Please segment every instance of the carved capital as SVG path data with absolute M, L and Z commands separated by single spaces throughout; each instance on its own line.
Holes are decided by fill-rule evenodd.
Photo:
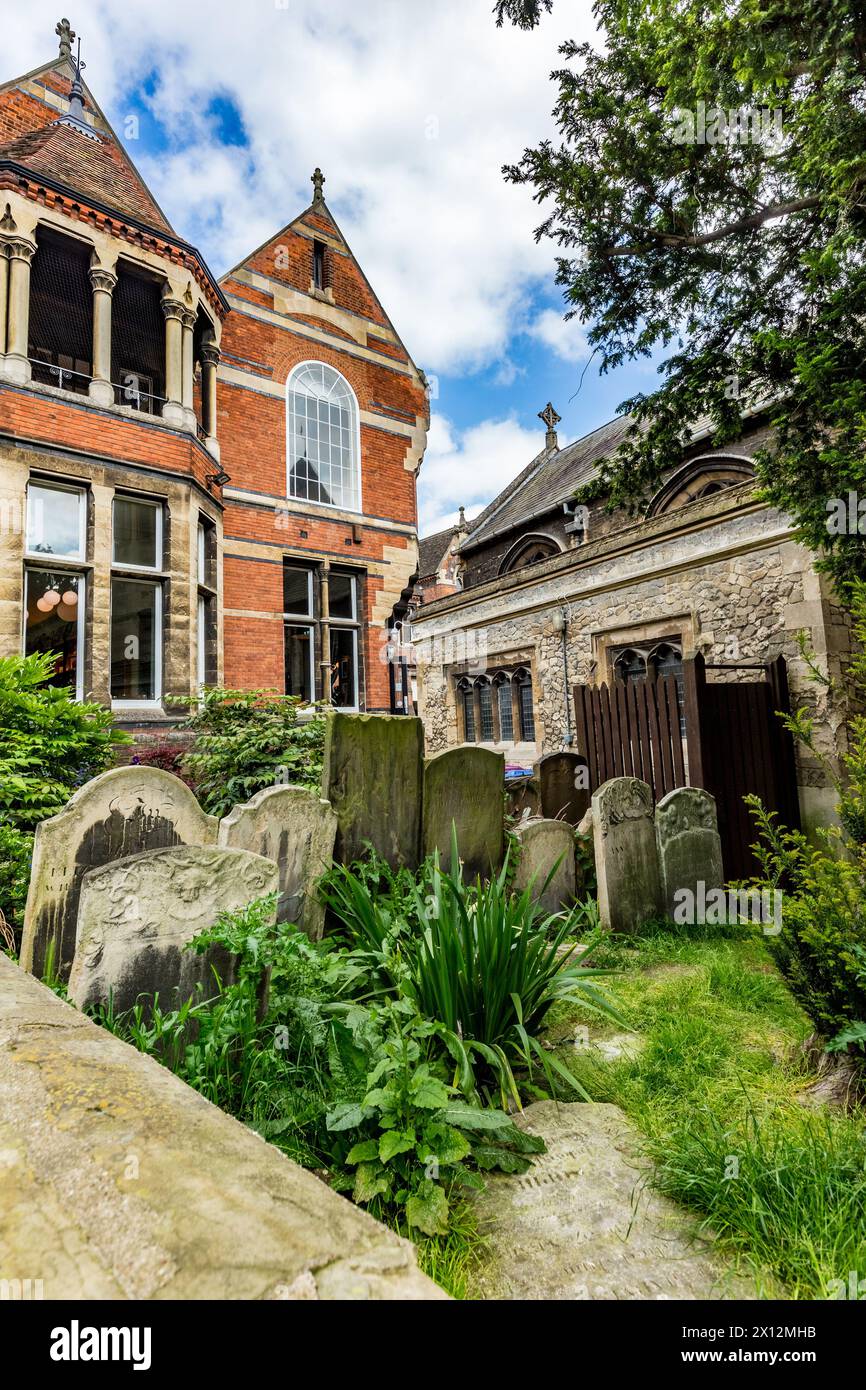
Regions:
M 116 287 L 118 277 L 114 272 L 99 266 L 92 266 L 89 271 L 91 284 L 94 291 L 101 291 L 111 295 Z
M 197 317 L 196 311 L 184 308 L 181 314 L 181 319 L 184 329 L 191 331 L 194 329 Z
M 37 249 L 34 243 L 25 238 L 14 236 L 6 239 L 6 246 L 9 257 L 13 260 L 20 260 L 30 264 Z
M 200 358 L 203 364 L 214 367 L 218 366 L 220 359 L 220 349 L 212 342 L 203 342 L 199 350 Z
M 183 315 L 188 311 L 182 300 L 174 298 L 167 286 L 161 297 L 161 305 L 164 316 L 167 320 L 176 320 L 182 323 Z

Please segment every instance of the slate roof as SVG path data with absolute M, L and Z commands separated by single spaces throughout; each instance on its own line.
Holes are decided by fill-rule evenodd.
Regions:
M 631 424 L 631 416 L 621 416 L 603 425 L 591 433 L 555 452 L 542 451 L 469 525 L 470 535 L 461 546 L 461 551 L 466 552 L 500 534 L 520 527 L 556 508 L 573 496 L 577 488 L 586 484 L 595 477 L 599 460 L 615 451 Z
M 453 526 L 419 539 L 419 580 L 433 575 L 437 572 L 441 561 L 447 550 L 454 532 Z
M 93 139 L 63 124 L 51 123 L 18 138 L 0 148 L 0 160 L 8 159 L 23 166 L 38 176 L 51 179 L 92 200 L 173 236 L 173 230 L 118 143 L 106 135 Z

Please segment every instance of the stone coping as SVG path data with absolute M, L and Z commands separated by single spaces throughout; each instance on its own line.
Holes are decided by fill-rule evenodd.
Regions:
M 191 1089 L 161 1065 L 95 1025 L 0 952 L 0 1280 L 41 1280 L 44 1299 L 443 1299 L 448 1296 L 418 1270 L 413 1247 Z

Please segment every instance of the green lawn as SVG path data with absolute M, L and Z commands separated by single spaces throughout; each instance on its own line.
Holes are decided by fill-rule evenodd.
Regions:
M 814 1079 L 798 1050 L 811 1028 L 783 983 L 762 940 L 747 929 L 677 928 L 669 923 L 647 929 L 640 937 L 605 944 L 594 960 L 624 972 L 610 983 L 635 1034 L 636 1052 L 608 1061 L 593 1047 L 571 1045 L 584 1026 L 593 1041 L 621 1031 L 572 1006 L 560 1006 L 549 1016 L 549 1038 L 562 1044 L 558 1053 L 594 1099 L 619 1104 L 642 1133 L 661 1190 L 704 1217 L 729 1255 L 751 1267 L 764 1293 L 786 1298 L 826 1298 L 833 1293 L 832 1279 L 847 1282 L 851 1270 L 866 1278 L 866 1132 L 862 1118 L 804 1106 L 802 1096 Z

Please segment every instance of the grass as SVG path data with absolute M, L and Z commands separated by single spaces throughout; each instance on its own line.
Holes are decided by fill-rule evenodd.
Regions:
M 814 1079 L 798 1049 L 812 1029 L 779 977 L 763 939 L 744 928 L 679 929 L 669 923 L 650 926 L 639 938 L 611 943 L 594 962 L 619 968 L 618 1001 L 642 1045 L 634 1056 L 607 1061 L 592 1048 L 558 1052 L 592 1099 L 619 1104 L 643 1134 L 659 1189 L 698 1214 L 720 1240 L 720 1250 L 752 1269 L 763 1292 L 794 1299 L 825 1298 L 852 1270 L 866 1276 L 866 1130 L 862 1116 L 804 1107 L 802 1094 Z M 550 1022 L 550 1037 L 567 1039 L 583 1024 L 594 1038 L 612 1032 L 579 1007 L 559 1005 Z

